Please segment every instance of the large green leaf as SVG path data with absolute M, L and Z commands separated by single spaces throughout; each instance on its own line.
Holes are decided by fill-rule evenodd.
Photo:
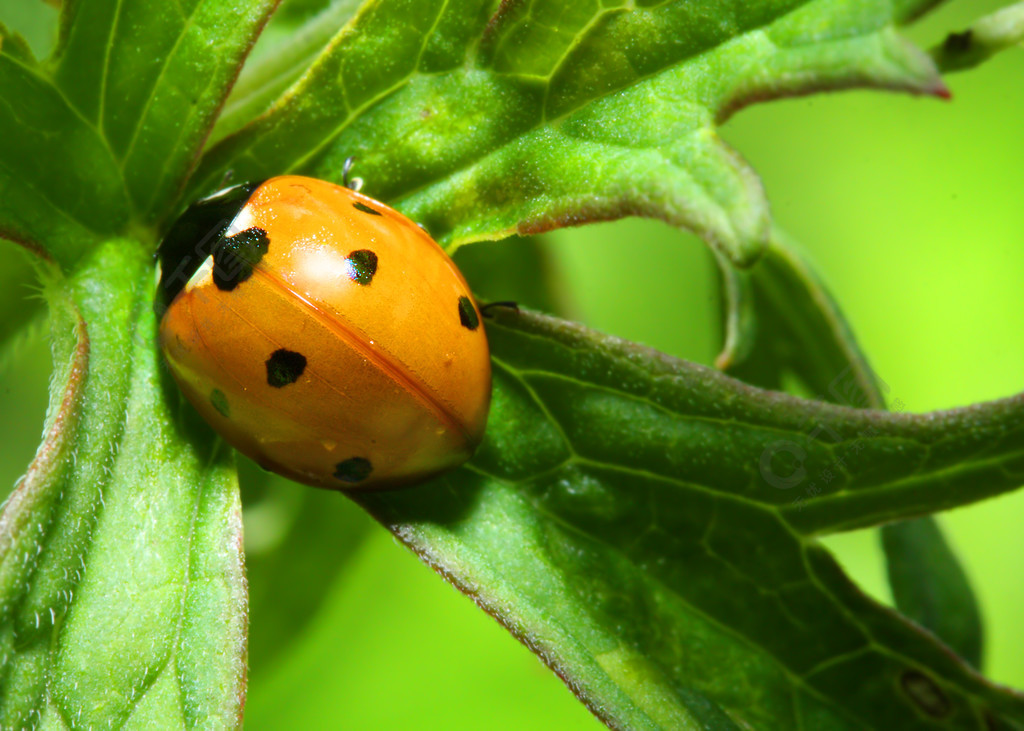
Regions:
M 467 469 L 416 489 L 356 496 L 358 500 L 424 558 L 542 656 L 595 712 L 613 726 L 635 728 L 698 728 L 707 705 L 722 709 L 743 728 L 923 728 L 940 722 L 947 728 L 985 728 L 988 722 L 1024 723 L 1024 698 L 987 683 L 932 636 L 857 591 L 815 537 L 967 503 L 1018 486 L 1024 479 L 1024 396 L 955 411 L 918 416 L 852 409 L 755 389 L 712 371 L 548 318 L 504 313 L 487 325 L 495 360 L 495 402 L 485 444 Z M 796 504 L 784 481 L 798 471 L 820 476 L 818 493 Z
M 336 37 L 303 78 L 255 122 L 214 146 L 200 167 L 192 192 L 210 191 L 228 168 L 240 179 L 258 179 L 289 170 L 340 181 L 344 158 L 355 155 L 368 193 L 395 204 L 448 246 L 629 214 L 653 216 L 696 230 L 734 262 L 748 264 L 760 255 L 768 239 L 767 209 L 757 176 L 716 136 L 715 126 L 741 105 L 763 98 L 852 85 L 877 85 L 939 95 L 945 91 L 930 59 L 898 35 L 893 24 L 931 4 L 929 0 L 853 4 L 834 0 L 712 3 L 673 2 L 641 7 L 630 4 L 505 3 L 494 13 L 485 1 L 392 0 L 369 2 Z
M 195 158 L 247 50 L 274 4 L 273 0 L 233 3 L 205 0 L 159 6 L 125 0 L 65 2 L 61 41 L 52 59 L 40 64 L 17 36 L 4 32 L 0 52 L 0 231 L 32 249 L 47 272 L 57 375 L 53 381 L 48 427 L 36 458 L 0 514 L 0 726 L 18 728 L 36 724 L 74 726 L 237 725 L 245 691 L 246 595 L 242 566 L 240 510 L 232 460 L 186 406 L 159 365 L 153 310 L 152 232 L 145 228 L 154 209 L 164 216 Z M 110 236 L 130 229 L 144 240 Z
M 149 258 L 134 241 L 114 240 L 89 257 L 75 278 L 50 283 L 56 361 L 61 370 L 54 382 L 46 436 L 32 465 L 0 515 L 0 727 L 21 728 L 38 725 L 85 727 L 235 725 L 244 699 L 246 602 L 241 550 L 240 508 L 231 457 L 196 421 L 196 416 L 174 389 L 152 345 L 156 327 L 151 305 L 154 287 Z

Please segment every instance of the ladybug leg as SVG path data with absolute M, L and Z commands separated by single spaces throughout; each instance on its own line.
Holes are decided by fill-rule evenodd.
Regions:
M 487 317 L 491 317 L 490 310 L 497 308 L 504 308 L 513 310 L 518 314 L 520 310 L 517 302 L 513 301 L 498 301 L 480 305 L 479 304 L 479 309 L 482 316 Z
M 350 178 L 350 173 L 355 161 L 355 156 L 348 156 L 343 165 L 343 186 L 356 192 L 360 191 L 363 185 L 363 178 L 355 177 Z

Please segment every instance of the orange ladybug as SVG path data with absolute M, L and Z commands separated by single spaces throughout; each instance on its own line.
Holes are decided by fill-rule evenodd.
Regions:
M 414 223 L 388 206 L 346 187 L 311 178 L 290 175 L 229 188 L 193 204 L 174 224 L 158 249 L 161 265 L 159 342 L 171 372 L 189 401 L 230 444 L 265 468 L 312 486 L 343 489 L 393 487 L 421 480 L 458 466 L 470 457 L 482 438 L 490 401 L 491 377 L 488 346 L 479 310 L 462 275 L 436 242 Z

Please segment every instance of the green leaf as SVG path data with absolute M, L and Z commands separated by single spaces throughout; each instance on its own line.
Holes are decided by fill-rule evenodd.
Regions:
M 485 443 L 468 468 L 416 489 L 354 496 L 401 539 L 543 657 L 596 714 L 616 728 L 697 728 L 703 707 L 717 706 L 742 728 L 923 728 L 936 721 L 963 728 L 1024 718 L 1023 699 L 980 678 L 927 633 L 865 596 L 852 585 L 814 536 L 966 503 L 1018 486 L 1024 476 L 1024 396 L 955 411 L 916 415 L 850 409 L 755 389 L 708 369 L 673 359 L 570 324 L 527 313 L 499 314 L 487 324 L 496 368 L 493 410 Z M 820 481 L 819 493 L 799 502 L 780 482 L 800 468 Z M 779 458 L 796 451 L 803 459 L 785 464 Z
M 112 0 L 69 0 L 64 11 L 62 39 L 54 60 L 54 82 L 71 106 L 108 142 L 110 157 L 115 158 L 131 209 L 144 224 L 164 215 L 183 183 L 248 50 L 279 0 L 188 0 L 158 4 Z
M 983 633 L 981 616 L 966 574 L 947 543 L 936 521 L 930 517 L 881 527 L 881 534 L 887 561 L 889 580 L 897 606 L 902 613 L 934 632 L 974 667 L 981 667 L 983 650 Z
M 939 68 L 946 72 L 962 71 L 976 66 L 999 52 L 1024 43 L 1024 2 L 1017 2 L 980 19 L 971 27 L 965 31 L 949 34 L 944 42 L 931 50 L 931 54 Z
M 777 1 L 757 4 L 664 3 L 649 8 L 626 5 L 564 7 L 557 3 L 506 3 L 491 17 L 491 3 L 411 0 L 383 0 L 367 3 L 303 76 L 263 117 L 217 144 L 202 161 L 191 194 L 212 190 L 227 168 L 244 181 L 292 170 L 340 181 L 344 158 L 355 155 L 368 193 L 394 204 L 452 249 L 465 242 L 498 239 L 516 232 L 533 233 L 572 223 L 634 215 L 657 217 L 697 231 L 734 263 L 749 264 L 761 254 L 768 240 L 768 213 L 760 183 L 746 164 L 716 136 L 716 126 L 742 105 L 762 98 L 854 85 L 873 85 L 936 94 L 946 93 L 930 59 L 895 32 L 894 23 L 932 4 L 923 0 L 899 4 Z
M 55 363 L 69 365 L 55 382 L 48 430 L 36 459 L 0 516 L 0 725 L 18 727 L 31 723 L 95 726 L 152 725 L 237 725 L 244 697 L 246 602 L 241 555 L 240 509 L 231 458 L 196 420 L 162 370 L 155 344 L 152 261 L 139 241 L 103 239 L 167 215 L 250 44 L 275 3 L 271 0 L 231 3 L 220 0 L 195 0 L 158 7 L 125 0 L 83 0 L 65 3 L 61 41 L 53 59 L 40 65 L 16 36 L 5 34 L 0 52 L 0 231 L 52 256 L 68 273 L 66 281 L 54 273 L 49 298 L 55 311 Z
M 734 314 L 727 321 L 727 345 L 718 363 L 749 383 L 781 391 L 791 376 L 799 380 L 807 392 L 822 400 L 863 408 L 885 409 L 884 393 L 889 388 L 872 371 L 838 306 L 792 240 L 776 230 L 769 253 L 747 273 L 723 266 L 727 296 L 733 300 L 725 312 Z M 900 611 L 940 637 L 976 667 L 980 666 L 982 631 L 979 607 L 961 566 L 947 545 L 939 527 L 930 517 L 884 526 L 882 535 L 894 598 Z M 802 498 L 813 494 L 814 486 L 804 478 Z
M 0 41 L 0 149 L 0 229 L 5 237 L 31 245 L 61 261 L 71 262 L 107 234 L 111 234 L 127 225 L 130 209 L 118 163 L 106 141 L 91 122 L 78 112 L 23 46 L 5 36 Z
M 107 237 L 152 224 L 167 215 L 198 155 L 219 108 L 256 34 L 275 5 L 277 0 L 193 0 L 155 5 L 134 0 L 69 0 L 64 4 L 61 39 L 51 61 L 39 64 L 19 39 L 5 33 L 0 51 L 0 204 L 0 229 L 5 236 L 37 246 L 67 265 Z
M 151 305 L 154 287 L 150 258 L 136 241 L 115 240 L 97 250 L 69 281 L 54 275 L 47 292 L 52 309 L 56 367 L 45 439 L 32 466 L 0 514 L 0 725 L 10 729 L 30 726 L 99 727 L 236 726 L 244 697 L 246 602 L 241 550 L 240 509 L 232 461 L 175 392 L 153 346 L 156 324 Z

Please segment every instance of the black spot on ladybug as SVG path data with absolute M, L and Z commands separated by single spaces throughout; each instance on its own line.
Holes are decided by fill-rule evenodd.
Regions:
M 250 277 L 254 268 L 268 251 L 269 243 L 266 231 L 257 227 L 251 227 L 232 236 L 225 237 L 218 242 L 213 251 L 213 277 L 215 285 L 222 291 L 230 291 Z
M 361 457 L 352 457 L 337 464 L 334 473 L 334 477 L 342 482 L 351 483 L 359 483 L 366 479 L 371 473 L 373 468 L 369 460 Z
M 278 349 L 266 360 L 267 381 L 270 386 L 280 388 L 293 383 L 302 375 L 308 361 L 302 354 L 284 349 Z
M 210 394 L 210 402 L 216 411 L 226 418 L 230 418 L 230 411 L 229 404 L 225 395 L 221 390 L 214 388 Z
M 358 250 L 352 252 L 346 259 L 349 265 L 349 275 L 352 280 L 361 285 L 368 285 L 370 284 L 377 269 L 378 259 L 375 253 L 369 250 Z
M 458 308 L 461 325 L 470 330 L 476 330 L 479 325 L 479 319 L 475 308 L 470 298 L 466 296 L 461 296 L 458 301 Z
M 908 670 L 903 673 L 900 679 L 903 690 L 918 707 L 921 711 L 934 718 L 944 718 L 950 714 L 952 707 L 949 701 L 943 692 L 933 680 L 922 672 L 915 670 Z
M 358 201 L 353 204 L 353 207 L 362 212 L 378 216 L 382 216 L 382 213 Z

